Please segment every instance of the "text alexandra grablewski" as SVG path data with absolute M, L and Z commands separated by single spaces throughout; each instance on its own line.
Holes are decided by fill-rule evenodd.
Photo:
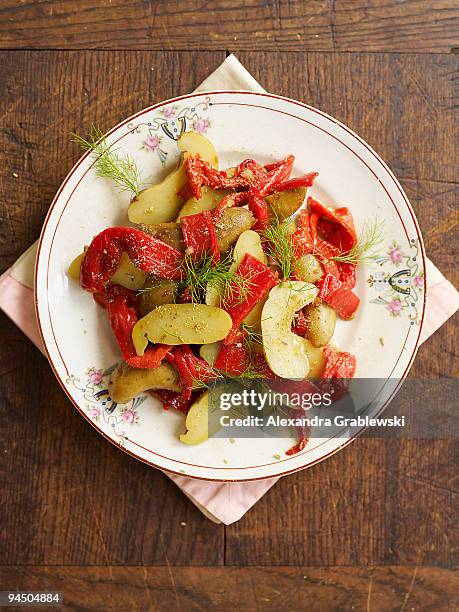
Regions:
M 278 415 L 260 416 L 249 415 L 245 417 L 233 417 L 227 414 L 220 416 L 219 422 L 222 427 L 311 427 L 330 427 L 334 426 L 341 427 L 405 427 L 405 416 L 397 417 L 397 416 L 385 418 L 381 417 L 372 418 L 367 416 L 359 416 L 351 418 L 338 415 L 332 418 L 326 418 L 315 416 L 310 418 L 306 417 L 282 417 Z

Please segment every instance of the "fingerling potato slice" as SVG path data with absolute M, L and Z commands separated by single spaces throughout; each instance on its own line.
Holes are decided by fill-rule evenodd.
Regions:
M 310 368 L 307 377 L 310 379 L 316 379 L 320 377 L 325 368 L 326 360 L 325 356 L 323 352 L 322 348 L 318 348 L 313 345 L 308 339 L 304 339 L 304 346 L 309 362 L 309 366 Z
M 158 343 L 171 345 L 192 344 L 209 344 L 224 339 L 230 331 L 232 324 L 231 316 L 222 309 L 204 304 L 191 304 L 168 304 L 159 306 L 137 322 L 132 330 L 132 338 L 137 355 L 143 355 L 149 339 L 152 343 Z
M 218 164 L 218 157 L 212 143 L 203 136 L 192 132 L 187 132 L 181 135 L 177 142 L 179 149 L 182 153 L 182 159 L 178 167 L 167 175 L 163 181 L 140 192 L 131 202 L 128 209 L 128 216 L 131 223 L 144 224 L 156 224 L 169 222 L 175 220 L 183 203 L 183 198 L 176 194 L 187 182 L 184 160 L 188 154 L 199 154 L 201 158 L 217 168 Z
M 212 367 L 213 367 L 221 348 L 222 343 L 220 342 L 221 341 L 203 345 L 199 349 L 200 356 Z
M 182 217 L 197 214 L 206 211 L 210 211 L 216 208 L 220 201 L 231 192 L 224 190 L 215 190 L 203 185 L 201 198 L 197 199 L 193 197 L 187 200 L 180 210 L 177 220 L 179 222 Z
M 109 282 L 111 284 L 118 284 L 128 289 L 136 290 L 140 289 L 144 286 L 147 276 L 147 274 L 135 266 L 129 257 L 127 253 L 123 252 L 121 257 L 119 265 L 113 276 L 111 278 Z
M 255 223 L 255 219 L 249 210 L 242 207 L 236 207 L 225 210 L 222 215 L 220 220 L 216 221 L 215 228 L 218 247 L 221 253 L 226 253 L 232 247 L 239 237 L 245 230 L 249 230 Z
M 140 294 L 139 301 L 139 312 L 142 317 L 146 315 L 158 306 L 171 303 L 174 303 L 178 284 L 176 281 L 165 279 L 156 279 L 152 280 L 148 280 L 144 285 Z
M 281 192 L 275 193 L 265 198 L 269 205 L 272 213 L 272 216 L 280 221 L 282 221 L 288 218 L 296 212 L 303 204 L 306 194 L 306 187 L 299 187 Z
M 323 275 L 323 270 L 319 261 L 311 254 L 307 254 L 302 256 L 293 263 L 293 270 L 296 277 L 300 280 L 311 283 L 314 283 L 321 279 Z
M 137 290 L 142 288 L 147 278 L 147 274 L 136 267 L 127 254 L 128 253 L 123 252 L 117 269 L 108 283 L 114 284 L 118 284 L 128 289 Z M 69 266 L 67 273 L 69 277 L 78 282 L 79 282 L 81 265 L 85 255 L 86 247 L 85 251 L 76 257 Z
M 132 223 L 141 224 L 158 224 L 173 221 L 176 217 L 183 203 L 184 199 L 176 194 L 185 184 L 187 179 L 183 160 L 178 167 L 167 175 L 162 182 L 161 182 L 141 191 L 131 202 L 128 209 L 128 218 Z
M 308 375 L 310 368 L 307 350 L 304 339 L 292 332 L 291 328 L 294 316 L 296 312 L 317 298 L 318 290 L 314 285 L 298 281 L 286 281 L 272 288 L 262 311 L 261 323 L 265 356 L 272 371 L 280 377 L 294 379 L 303 379 Z
M 141 393 L 147 390 L 164 389 L 178 392 L 182 390 L 178 373 L 172 365 L 164 362 L 155 369 L 140 369 L 134 368 L 123 362 L 116 367 L 112 374 L 108 384 L 110 396 L 113 401 L 121 404 L 126 403 Z
M 241 233 L 235 245 L 233 253 L 233 263 L 230 268 L 230 272 L 236 272 L 240 264 L 247 253 L 251 255 L 266 265 L 267 261 L 267 258 L 263 250 L 259 233 L 252 230 L 246 230 Z
M 67 274 L 70 278 L 78 282 L 79 282 L 80 278 L 80 271 L 83 260 L 85 256 L 85 251 L 77 256 L 75 258 L 68 267 Z
M 173 222 L 168 222 L 166 223 L 162 223 L 150 225 L 148 224 L 141 224 L 140 229 L 166 243 L 173 247 L 179 251 L 184 253 L 185 246 L 180 224 Z
M 186 417 L 186 424 L 187 433 L 180 435 L 180 442 L 190 445 L 194 445 L 202 443 L 208 440 L 209 435 L 208 426 L 208 392 L 206 391 L 193 403 Z
M 336 313 L 334 309 L 324 302 L 322 302 L 316 305 L 310 305 L 304 308 L 304 313 L 306 318 L 307 328 L 306 336 L 315 347 L 323 347 L 327 345 L 331 339 L 334 333 L 336 322 Z
M 201 134 L 189 131 L 182 134 L 177 141 L 178 148 L 184 155 L 189 154 L 195 155 L 197 154 L 204 160 L 214 167 L 218 169 L 218 155 L 212 143 Z

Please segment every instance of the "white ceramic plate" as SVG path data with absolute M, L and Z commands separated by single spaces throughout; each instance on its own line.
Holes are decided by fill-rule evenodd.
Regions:
M 252 157 L 262 162 L 277 160 L 290 153 L 295 155 L 294 176 L 313 170 L 320 173 L 310 193 L 332 206 L 349 205 L 358 229 L 364 220 L 377 214 L 385 223 L 387 237 L 377 264 L 359 269 L 356 291 L 363 302 L 353 322 L 339 322 L 334 339 L 338 345 L 356 355 L 358 364 L 356 376 L 381 379 L 405 377 L 412 363 L 418 346 L 425 306 L 425 256 L 419 228 L 411 207 L 401 187 L 388 167 L 366 143 L 345 126 L 321 112 L 298 102 L 272 95 L 246 92 L 211 92 L 180 97 L 148 108 L 122 122 L 109 133 L 108 142 L 133 155 L 141 168 L 146 185 L 160 180 L 177 164 L 178 153 L 175 141 L 183 129 L 202 132 L 212 141 L 218 151 L 221 167 L 230 166 L 246 157 Z M 191 447 L 178 442 L 178 434 L 184 432 L 184 416 L 171 410 L 167 412 L 151 396 L 141 396 L 127 405 L 115 405 L 108 396 L 107 381 L 110 368 L 121 359 L 103 310 L 66 275 L 68 265 L 94 235 L 109 226 L 127 224 L 128 194 L 120 194 L 109 180 L 96 178 L 90 155 L 85 155 L 73 168 L 58 191 L 45 221 L 38 252 L 35 289 L 38 318 L 44 343 L 54 372 L 75 407 L 107 438 L 137 458 L 154 466 L 180 474 L 211 480 L 250 480 L 276 476 L 307 467 L 327 457 L 350 441 L 342 438 L 312 439 L 302 453 L 288 457 L 283 453 L 294 443 L 294 439 L 239 439 L 232 444 L 226 439 L 212 439 L 202 445 Z

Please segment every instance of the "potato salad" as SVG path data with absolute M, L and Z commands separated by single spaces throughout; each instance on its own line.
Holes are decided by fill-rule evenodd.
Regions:
M 314 171 L 291 177 L 295 157 L 291 155 L 273 163 L 262 164 L 253 159 L 243 159 L 237 166 L 219 170 L 215 147 L 200 134 L 185 132 L 177 141 L 181 157 L 177 167 L 159 183 L 135 192 L 127 211 L 127 225 L 109 228 L 96 235 L 71 264 L 68 274 L 104 309 L 120 351 L 120 362 L 111 376 L 109 391 L 113 402 L 124 403 L 143 392 L 153 393 L 166 409 L 173 408 L 187 414 L 181 441 L 192 445 L 207 440 L 207 385 L 220 377 L 235 377 L 293 381 L 353 378 L 356 367 L 355 356 L 337 349 L 332 343 L 337 319 L 348 320 L 354 317 L 360 303 L 355 290 L 359 245 L 351 213 L 347 207 L 331 208 L 306 193 L 319 175 Z M 303 449 L 307 439 L 301 439 L 294 452 Z

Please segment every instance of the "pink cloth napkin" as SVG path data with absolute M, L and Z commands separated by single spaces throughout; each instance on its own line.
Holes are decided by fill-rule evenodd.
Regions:
M 196 505 L 207 518 L 218 523 L 230 524 L 238 520 L 274 485 L 278 478 L 274 478 L 244 483 L 228 483 L 203 481 L 166 473 L 192 502 Z M 33 280 L 37 243 L 34 243 L 0 278 L 0 307 L 25 334 L 41 351 L 45 352 L 39 335 L 34 308 Z M 427 313 L 423 328 L 421 340 L 424 341 L 459 309 L 459 294 L 453 286 L 440 272 L 431 261 L 427 260 L 427 277 L 429 282 L 427 300 Z M 265 91 L 240 63 L 235 56 L 231 55 L 198 87 L 196 91 L 225 90 L 238 90 Z

